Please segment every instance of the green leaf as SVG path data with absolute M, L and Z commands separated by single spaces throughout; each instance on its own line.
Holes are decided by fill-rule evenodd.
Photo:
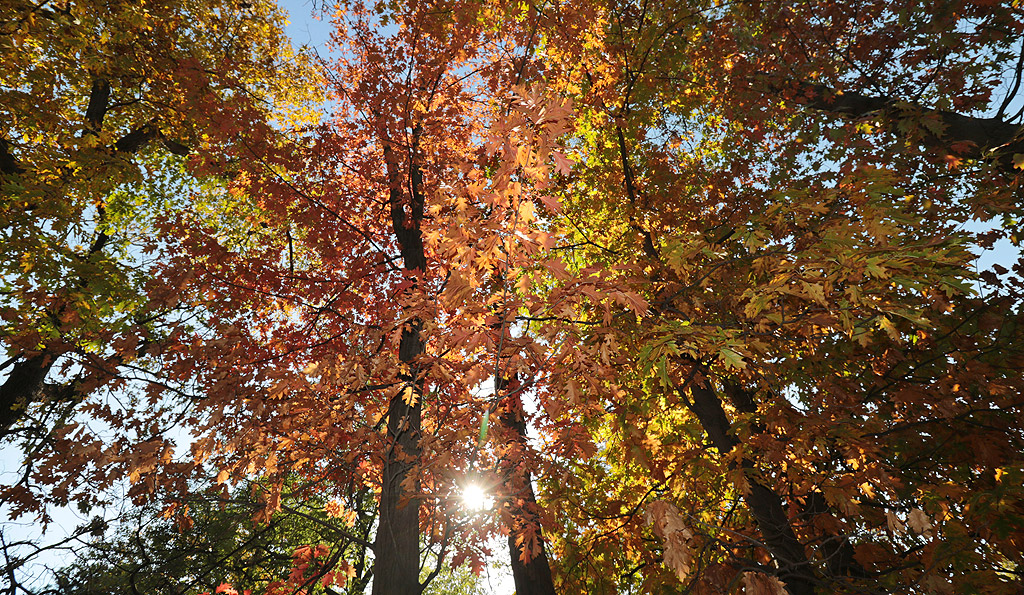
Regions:
M 746 363 L 742 355 L 730 348 L 726 347 L 721 349 L 719 352 L 719 359 L 729 368 L 741 370 L 746 368 Z

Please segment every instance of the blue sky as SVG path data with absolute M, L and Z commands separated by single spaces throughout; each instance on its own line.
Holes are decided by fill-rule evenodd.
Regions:
M 331 27 L 330 22 L 326 19 L 314 19 L 313 14 L 315 9 L 324 6 L 324 1 L 318 1 L 314 4 L 314 0 L 282 0 L 280 4 L 288 13 L 290 22 L 286 28 L 286 32 L 296 48 L 305 45 L 319 50 L 324 54 Z

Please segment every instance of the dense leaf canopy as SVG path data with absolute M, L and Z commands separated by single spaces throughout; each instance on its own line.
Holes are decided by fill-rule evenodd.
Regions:
M 127 480 L 134 500 L 169 502 L 166 514 L 189 526 L 188 492 L 211 471 L 224 494 L 260 486 L 253 522 L 271 525 L 288 516 L 296 485 L 319 486 L 308 502 L 370 507 L 377 520 L 319 564 L 324 585 L 364 589 L 371 550 L 373 593 L 418 593 L 448 565 L 482 567 L 497 535 L 507 535 L 517 593 L 1017 593 L 1024 561 L 1022 265 L 1008 256 L 990 270 L 979 269 L 977 255 L 994 245 L 1016 253 L 1021 219 L 1023 12 L 1014 2 L 859 0 L 848 2 L 347 2 L 322 8 L 334 26 L 333 53 L 312 63 L 287 53 L 269 5 L 193 3 L 101 5 L 3 3 L 1 44 L 15 59 L 3 66 L 3 339 L 7 352 L 3 432 L 25 449 L 25 479 L 3 487 L 15 514 L 94 496 L 87 488 Z M 485 486 L 497 504 L 491 512 L 468 514 L 458 495 L 469 482 Z M 303 577 L 318 549 L 314 536 L 293 555 L 292 578 Z M 300 588 L 283 579 L 234 588 Z

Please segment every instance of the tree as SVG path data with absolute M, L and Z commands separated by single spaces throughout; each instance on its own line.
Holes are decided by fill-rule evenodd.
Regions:
M 148 504 L 131 510 L 125 517 L 117 520 L 116 532 L 109 537 L 91 540 L 75 562 L 57 571 L 52 592 L 80 594 L 118 592 L 145 593 L 213 593 L 223 584 L 259 593 L 277 588 L 309 588 L 322 593 L 327 585 L 336 585 L 337 592 L 362 593 L 370 578 L 365 558 L 374 510 L 350 508 L 353 501 L 372 506 L 373 501 L 364 494 L 349 494 L 350 498 L 330 499 L 312 493 L 308 487 L 293 485 L 284 498 L 282 512 L 267 523 L 252 523 L 252 515 L 261 505 L 257 499 L 262 490 L 258 483 L 240 486 L 229 496 L 212 490 L 188 497 L 187 501 Z M 346 560 L 357 561 L 349 567 Z
M 323 66 L 336 108 L 330 124 L 239 163 L 229 190 L 240 208 L 231 228 L 188 212 L 168 224 L 178 256 L 166 263 L 167 279 L 202 306 L 203 318 L 165 359 L 169 381 L 193 383 L 203 397 L 183 420 L 197 432 L 191 465 L 170 459 L 158 444 L 131 460 L 133 496 L 181 483 L 200 463 L 217 466 L 221 483 L 259 475 L 267 487 L 261 522 L 279 509 L 286 481 L 368 486 L 381 503 L 374 562 L 375 592 L 420 593 L 421 546 L 479 564 L 484 537 L 505 529 L 520 580 L 533 564 L 541 578 L 550 555 L 555 576 L 535 584 L 548 592 L 680 591 L 769 593 L 1013 591 L 1021 563 L 1020 305 L 1021 269 L 974 274 L 974 248 L 1016 236 L 1019 217 L 1019 115 L 1011 117 L 1021 79 L 1019 9 L 964 1 L 936 7 L 866 0 L 848 3 L 571 2 L 513 7 L 502 3 L 345 3 L 335 15 L 339 59 Z M 462 522 L 451 500 L 465 475 L 487 478 L 504 500 L 498 518 Z M 486 443 L 491 422 L 505 441 Z M 964 230 L 976 218 L 990 229 Z M 1007 93 L 994 95 L 1003 74 Z
M 206 335 L 193 336 L 170 378 L 195 381 L 204 397 L 186 423 L 197 427 L 194 460 L 220 467 L 225 481 L 237 481 L 262 469 L 272 487 L 266 503 L 266 516 L 277 509 L 282 478 L 367 484 L 380 493 L 380 518 L 374 544 L 374 592 L 420 593 L 420 530 L 441 565 L 457 543 L 457 558 L 481 563 L 483 543 L 464 536 L 497 530 L 493 522 L 482 530 L 458 520 L 454 503 L 462 475 L 489 456 L 471 438 L 500 396 L 476 398 L 474 388 L 495 373 L 496 362 L 510 362 L 533 374 L 529 341 L 495 341 L 493 328 L 511 325 L 518 306 L 511 287 L 547 236 L 537 230 L 533 194 L 546 183 L 552 138 L 564 131 L 565 108 L 517 85 L 519 76 L 505 54 L 526 46 L 523 28 L 504 29 L 503 19 L 521 18 L 517 8 L 506 15 L 502 4 L 435 6 L 400 3 L 387 9 L 350 3 L 336 17 L 341 58 L 324 70 L 334 96 L 336 113 L 330 125 L 259 161 L 243 161 L 231 188 L 246 203 L 247 227 L 269 230 L 258 238 L 185 217 L 177 223 L 194 231 L 180 235 L 176 248 L 196 269 L 189 285 L 207 296 Z M 133 477 L 142 493 L 180 472 L 157 458 Z
M 376 518 L 376 502 L 371 491 L 361 486 L 312 485 L 289 481 L 282 494 L 281 510 L 265 523 L 253 523 L 252 517 L 263 505 L 260 499 L 265 488 L 256 481 L 228 490 L 223 486 L 167 502 L 154 502 L 130 509 L 126 515 L 94 531 L 94 536 L 79 549 L 75 562 L 57 570 L 48 592 L 78 595 L 113 592 L 187 594 L 223 592 L 282 593 L 303 590 L 311 593 L 364 594 L 372 578 L 372 533 Z M 464 567 L 442 569 L 424 594 L 483 593 L 483 579 Z
M 272 118 L 284 122 L 290 115 L 283 110 L 271 114 L 270 102 L 283 108 L 306 92 L 300 84 L 303 67 L 292 60 L 280 30 L 280 13 L 268 2 L 157 2 L 87 2 L 34 3 L 15 0 L 0 5 L 0 44 L 4 57 L 0 103 L 4 125 L 0 135 L 0 183 L 3 187 L 2 326 L 5 377 L 0 388 L 0 436 L 23 444 L 29 462 L 21 482 L 4 487 L 2 498 L 18 514 L 38 504 L 29 487 L 42 469 L 45 481 L 58 484 L 51 494 L 58 503 L 66 503 L 76 479 L 57 481 L 58 470 L 88 466 L 87 458 L 100 453 L 72 449 L 55 455 L 51 447 L 75 430 L 66 424 L 76 405 L 89 395 L 139 381 L 155 403 L 162 386 L 151 374 L 161 351 L 171 348 L 190 307 L 177 292 L 179 284 L 161 285 L 153 278 L 164 247 L 157 222 L 184 208 L 188 193 L 218 194 L 216 177 L 232 171 L 228 160 L 273 142 Z M 89 412 L 114 428 L 122 426 L 124 413 L 92 401 Z M 157 421 L 137 429 L 142 441 L 152 439 Z M 109 465 L 124 454 L 111 447 L 103 455 Z M 71 444 L 95 444 L 80 429 Z
M 194 397 L 188 384 L 171 385 L 158 374 L 163 357 L 175 353 L 178 335 L 195 331 L 191 323 L 202 302 L 179 292 L 192 266 L 169 271 L 164 233 L 175 233 L 164 224 L 186 211 L 217 219 L 232 206 L 221 181 L 232 173 L 232 160 L 264 151 L 298 112 L 288 107 L 310 95 L 303 82 L 308 67 L 295 60 L 281 32 L 281 15 L 271 3 L 191 2 L 26 2 L 15 0 L 0 3 L 0 181 L 0 339 L 4 352 L 0 365 L 0 438 L 12 463 L 20 447 L 21 468 L 10 467 L 0 490 L 0 503 L 13 520 L 30 512 L 44 526 L 50 522 L 48 505 L 76 504 L 84 512 L 107 497 L 105 490 L 150 461 L 171 455 L 174 441 L 165 434 Z M 4 526 L 5 576 L 16 589 L 29 559 L 52 546 L 14 539 Z M 170 282 L 160 283 L 155 271 L 162 268 Z
M 1021 79 L 1016 41 L 1022 21 L 1015 8 L 958 3 L 937 9 L 900 3 L 857 2 L 840 5 L 761 3 L 729 5 L 622 3 L 593 7 L 590 48 L 568 41 L 546 52 L 562 68 L 554 78 L 577 97 L 580 166 L 563 199 L 566 226 L 575 230 L 565 264 L 579 274 L 559 293 L 561 334 L 581 352 L 563 374 L 587 381 L 569 393 L 583 393 L 565 417 L 585 417 L 602 455 L 574 465 L 547 487 L 549 500 L 564 495 L 557 551 L 566 582 L 589 592 L 609 592 L 631 582 L 644 591 L 665 588 L 659 558 L 690 588 L 718 592 L 742 581 L 752 592 L 894 592 L 921 584 L 941 592 L 978 585 L 1013 593 L 1019 554 L 1008 537 L 1021 531 L 1017 503 L 999 515 L 1003 539 L 989 533 L 985 501 L 1019 502 L 1020 493 L 1001 484 L 1004 468 L 1019 468 L 1019 278 L 999 280 L 991 273 L 975 295 L 970 246 L 1015 233 L 1020 187 L 1011 163 L 1019 124 L 970 113 L 987 105 L 1001 74 L 1009 71 L 1008 95 L 994 98 L 996 118 L 1005 118 Z M 616 304 L 616 290 L 642 296 L 641 313 Z M 961 228 L 971 217 L 989 221 L 994 230 L 975 237 Z M 981 443 L 1006 445 L 970 457 Z

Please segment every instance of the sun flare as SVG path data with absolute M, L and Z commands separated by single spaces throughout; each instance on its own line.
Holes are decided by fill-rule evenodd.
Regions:
M 489 510 L 493 504 L 493 500 L 481 486 L 477 484 L 469 484 L 463 488 L 462 498 L 463 504 L 469 511 L 478 511 Z

